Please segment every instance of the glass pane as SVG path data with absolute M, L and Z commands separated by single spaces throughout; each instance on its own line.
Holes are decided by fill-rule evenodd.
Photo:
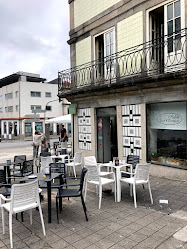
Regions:
M 110 34 L 110 43 L 113 43 L 113 31 L 111 31 Z
M 181 18 L 177 18 L 176 20 L 175 18 L 175 32 L 177 32 L 181 30 Z
M 152 15 L 152 30 L 154 30 L 154 17 Z
M 112 55 L 114 52 L 114 45 L 112 43 L 110 46 L 110 51 Z
M 106 56 L 110 55 L 110 47 L 108 45 L 106 48 Z
M 175 37 L 175 51 L 181 50 L 181 35 L 180 34 L 176 36 Z
M 106 45 L 110 44 L 109 43 L 109 33 L 107 33 L 106 36 Z
M 180 1 L 178 1 L 174 3 L 174 7 L 175 17 L 177 17 L 181 15 L 180 6 Z
M 173 32 L 173 21 L 169 21 L 168 24 L 168 35 L 171 35 Z
M 167 20 L 169 20 L 173 19 L 173 4 L 171 4 L 167 6 Z
M 168 39 L 168 53 L 174 52 L 173 51 L 173 37 L 172 37 Z

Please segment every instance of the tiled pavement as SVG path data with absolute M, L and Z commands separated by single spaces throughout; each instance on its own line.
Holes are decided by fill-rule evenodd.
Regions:
M 46 238 L 43 235 L 38 211 L 34 210 L 33 215 L 33 225 L 29 224 L 29 217 L 27 213 L 24 214 L 24 222 L 21 222 L 20 215 L 18 215 L 18 220 L 13 219 L 13 236 L 14 248 L 24 249 L 29 248 L 35 249 L 44 248 L 54 248 L 58 249 L 65 248 L 70 249 L 75 248 L 82 249 L 87 248 L 92 249 L 96 249 L 100 248 L 105 249 L 109 248 L 118 249 L 126 248 L 141 249 L 187 249 L 187 242 L 176 239 L 173 235 L 187 225 L 187 182 L 174 181 L 162 178 L 151 177 L 151 186 L 154 202 L 151 206 L 147 187 L 143 188 L 139 186 L 137 192 L 137 200 L 138 208 L 134 209 L 133 200 L 129 195 L 129 189 L 128 185 L 123 185 L 122 201 L 119 203 L 114 203 L 114 197 L 112 193 L 103 193 L 102 206 L 100 211 L 98 208 L 98 196 L 96 195 L 94 187 L 90 187 L 87 197 L 88 222 L 86 222 L 80 199 L 78 198 L 68 200 L 64 200 L 64 204 L 63 211 L 60 215 L 60 224 L 57 224 L 56 218 L 55 199 L 55 192 L 52 209 L 52 224 L 47 224 L 47 204 L 45 198 L 42 204 L 42 208 L 45 220 L 46 234 Z M 2 236 L 2 228 L 0 228 L 0 249 L 9 248 L 9 239 L 8 226 L 6 226 L 6 234 Z M 158 199 L 167 199 L 170 203 L 160 205 Z M 187 231 L 185 236 L 183 236 L 183 240 L 187 239 Z M 6 216 L 6 225 L 8 225 L 8 216 Z

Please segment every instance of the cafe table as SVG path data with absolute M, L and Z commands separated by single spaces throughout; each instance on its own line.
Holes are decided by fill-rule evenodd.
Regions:
M 112 162 L 108 162 L 110 163 L 101 163 L 100 164 L 99 163 L 100 167 L 106 166 L 104 167 L 115 169 L 116 183 L 117 198 L 117 202 L 120 202 L 121 200 L 121 168 L 129 166 L 127 167 L 130 167 L 130 172 L 132 173 L 133 168 L 131 164 L 124 163 L 120 163 L 119 166 L 114 166 L 116 165 Z
M 65 163 L 65 160 L 69 159 L 69 155 L 68 154 L 64 154 L 62 155 L 52 155 L 51 158 L 54 163 L 55 161 L 55 159 L 60 159 L 62 163 Z
M 20 182 L 24 182 L 33 180 L 44 181 L 47 183 L 47 189 L 48 205 L 48 223 L 51 223 L 51 218 L 52 214 L 51 207 L 51 183 L 53 180 L 53 179 L 57 178 L 63 174 L 61 173 L 52 173 L 48 175 L 47 174 L 44 178 L 42 173 L 36 173 L 36 174 L 28 176 L 25 177 L 20 180 Z M 60 184 L 62 184 L 62 177 L 60 177 Z

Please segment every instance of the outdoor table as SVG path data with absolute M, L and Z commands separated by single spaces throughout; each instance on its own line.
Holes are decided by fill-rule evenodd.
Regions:
M 47 184 L 47 188 L 48 204 L 48 223 L 51 223 L 51 217 L 52 213 L 51 208 L 51 183 L 53 179 L 57 178 L 61 175 L 63 174 L 59 173 L 51 173 L 50 175 L 46 175 L 46 177 L 44 178 L 42 173 L 36 173 L 37 178 L 32 178 L 32 179 L 27 176 L 21 179 L 20 182 L 31 181 L 29 180 L 34 180 L 38 179 L 38 181 L 45 181 Z M 62 184 L 62 177 L 60 177 L 60 184 Z
M 104 166 L 109 167 L 115 169 L 116 180 L 116 184 L 117 198 L 117 202 L 120 202 L 121 200 L 121 180 L 120 182 L 121 178 L 121 172 L 120 172 L 122 167 L 128 167 L 126 166 L 130 167 L 130 171 L 132 174 L 132 170 L 133 168 L 131 164 L 124 163 L 120 163 L 120 165 L 118 166 L 113 165 L 115 164 L 108 162 L 110 163 L 101 163 L 100 166 Z
M 69 155 L 67 154 L 63 154 L 65 155 L 60 155 L 56 156 L 56 155 L 51 156 L 51 158 L 53 161 L 54 163 L 55 161 L 55 159 L 59 159 L 63 162 L 61 163 L 65 163 L 65 159 L 69 159 Z
M 10 171 L 10 166 L 12 165 L 7 165 L 7 163 L 0 163 L 0 166 L 3 167 L 4 167 L 5 175 L 6 176 L 7 174 L 8 178 L 8 184 L 11 184 Z

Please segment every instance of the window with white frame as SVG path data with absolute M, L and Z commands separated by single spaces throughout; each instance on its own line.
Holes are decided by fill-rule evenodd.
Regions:
M 46 106 L 46 111 L 52 111 L 52 106 Z
M 4 112 L 3 111 L 3 108 L 0 108 L 0 113 Z
M 41 105 L 31 105 L 31 110 L 41 110 Z
M 31 91 L 31 97 L 41 97 L 41 92 L 35 91 Z
M 45 92 L 45 97 L 51 97 L 51 92 Z
M 5 108 L 5 112 L 13 112 L 13 106 L 8 106 L 6 107 Z
M 12 92 L 10 93 L 5 94 L 5 99 L 12 99 L 13 97 L 13 93 Z
M 20 111 L 19 110 L 19 105 L 16 105 L 16 112 Z
M 168 42 L 168 53 L 169 53 L 180 50 L 181 48 L 181 7 L 180 0 L 179 0 L 167 5 L 167 24 Z
M 18 91 L 15 92 L 15 96 L 17 99 L 18 95 Z
M 2 101 L 2 95 L 0 95 L 0 101 Z

